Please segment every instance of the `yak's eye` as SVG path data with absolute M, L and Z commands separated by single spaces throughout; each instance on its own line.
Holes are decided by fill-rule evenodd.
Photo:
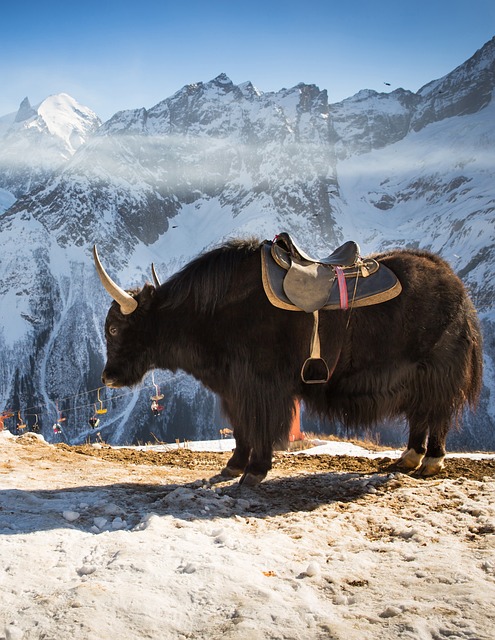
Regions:
M 109 334 L 113 336 L 117 335 L 118 331 L 118 328 L 114 325 L 110 325 L 108 331 L 109 329 Z

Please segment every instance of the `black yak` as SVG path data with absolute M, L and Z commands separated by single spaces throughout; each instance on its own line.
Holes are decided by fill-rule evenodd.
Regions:
M 373 256 L 397 275 L 403 292 L 393 299 L 376 305 L 346 310 L 320 311 L 321 356 L 336 367 L 325 384 L 307 384 L 300 378 L 301 366 L 307 357 L 313 328 L 312 314 L 282 310 L 272 305 L 263 290 L 259 240 L 231 241 L 198 257 L 160 286 L 145 285 L 142 289 L 126 292 L 108 278 L 95 252 L 95 261 L 102 283 L 114 299 L 106 319 L 107 361 L 101 378 L 108 387 L 136 386 L 150 369 L 185 370 L 217 395 L 234 431 L 236 447 L 222 474 L 253 484 L 260 482 L 271 468 L 274 444 L 288 440 L 295 399 L 302 400 L 308 410 L 351 427 L 366 427 L 395 416 L 405 416 L 409 425 L 409 445 L 398 462 L 399 467 L 427 476 L 436 474 L 444 464 L 446 434 L 467 403 L 475 405 L 481 387 L 482 371 L 481 337 L 476 313 L 462 283 L 445 261 L 427 251 L 397 250 Z

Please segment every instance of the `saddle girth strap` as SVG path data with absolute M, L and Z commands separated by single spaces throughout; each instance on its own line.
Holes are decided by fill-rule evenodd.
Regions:
M 336 274 L 338 283 L 340 299 L 340 306 L 342 310 L 347 310 L 349 306 L 348 298 L 348 294 L 344 271 L 341 267 L 337 266 L 333 268 Z M 357 285 L 358 274 L 356 276 L 356 283 Z

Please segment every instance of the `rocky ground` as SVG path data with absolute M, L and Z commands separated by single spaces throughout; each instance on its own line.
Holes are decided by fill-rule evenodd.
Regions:
M 93 456 L 125 465 L 134 464 L 170 467 L 183 469 L 186 476 L 192 470 L 212 473 L 219 472 L 230 457 L 230 453 L 196 452 L 183 448 L 167 452 L 143 451 L 129 448 L 115 449 L 105 446 L 98 448 L 88 445 L 73 447 L 59 444 L 55 450 L 62 450 L 76 455 Z M 387 457 L 372 459 L 364 457 L 320 455 L 289 455 L 279 451 L 275 456 L 272 475 L 290 476 L 293 471 L 296 475 L 301 472 L 314 473 L 350 472 L 364 474 L 382 473 L 395 471 L 394 461 Z M 454 478 L 464 477 L 468 479 L 479 480 L 486 476 L 495 476 L 495 460 L 475 460 L 467 458 L 447 458 L 444 470 L 436 478 Z

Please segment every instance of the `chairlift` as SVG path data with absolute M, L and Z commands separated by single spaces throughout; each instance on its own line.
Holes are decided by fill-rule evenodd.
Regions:
M 14 417 L 14 413 L 10 411 L 6 410 L 0 414 L 0 431 L 2 431 L 5 427 L 5 421 L 6 419 Z
M 165 407 L 163 405 L 159 405 L 157 401 L 153 399 L 151 406 L 151 410 L 154 416 L 159 416 Z
M 154 376 L 154 372 L 152 372 L 152 383 L 155 388 L 155 394 L 150 397 L 151 401 L 152 401 L 151 406 L 151 410 L 154 416 L 159 416 L 165 407 L 158 402 L 164 398 L 164 394 L 161 393 L 158 384 L 155 383 Z
M 100 388 L 98 388 L 97 391 L 97 399 L 100 404 L 100 406 L 96 411 L 97 414 L 105 414 L 107 413 L 107 409 L 103 407 L 103 402 L 100 398 Z
M 61 423 L 65 422 L 66 418 L 58 407 L 58 402 L 56 402 L 57 417 L 57 421 L 53 424 L 53 430 L 54 434 L 58 434 L 62 433 L 62 428 Z
M 32 426 L 31 429 L 32 432 L 37 433 L 40 431 L 39 423 L 38 418 L 38 414 L 34 414 L 35 418 L 35 421 Z
M 57 423 L 60 423 L 66 421 L 66 417 L 64 417 L 62 411 L 59 410 L 58 406 L 58 402 L 55 402 L 58 416 Z
M 152 371 L 152 383 L 155 388 L 155 394 L 150 397 L 151 400 L 156 401 L 163 400 L 164 396 L 160 391 L 159 387 L 155 382 L 154 378 L 154 374 Z
M 18 421 L 16 426 L 18 431 L 22 431 L 21 432 L 25 429 L 26 429 L 27 425 L 26 423 L 22 421 L 21 414 L 20 410 L 19 410 L 17 415 L 17 419 Z
M 96 408 L 96 403 L 94 406 L 94 412 L 90 417 L 88 421 L 91 428 L 95 429 L 99 426 L 100 420 L 98 416 L 95 414 L 97 413 Z

